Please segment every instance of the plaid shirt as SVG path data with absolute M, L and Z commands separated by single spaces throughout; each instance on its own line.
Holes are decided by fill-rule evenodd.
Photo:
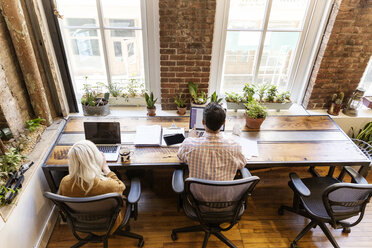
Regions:
M 178 158 L 183 162 L 188 164 L 189 176 L 192 177 L 209 180 L 224 181 L 233 180 L 236 174 L 237 170 L 243 168 L 246 163 L 246 159 L 242 153 L 241 146 L 232 140 L 223 137 L 222 133 L 217 133 L 217 134 L 205 132 L 204 136 L 199 138 L 186 138 L 178 150 Z

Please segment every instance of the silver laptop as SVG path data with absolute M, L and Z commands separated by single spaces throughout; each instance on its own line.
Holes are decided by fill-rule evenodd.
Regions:
M 203 118 L 203 115 L 204 107 L 202 107 L 192 106 L 190 109 L 190 114 L 189 129 L 193 129 L 195 127 L 196 130 L 198 135 L 201 136 L 204 134 L 205 130 L 204 126 L 202 122 Z M 220 131 L 224 131 L 225 129 L 225 125 L 222 125 L 220 129 Z
M 85 139 L 91 141 L 96 144 L 99 150 L 104 153 L 106 161 L 117 161 L 119 153 L 121 141 L 120 132 L 120 122 L 84 122 Z

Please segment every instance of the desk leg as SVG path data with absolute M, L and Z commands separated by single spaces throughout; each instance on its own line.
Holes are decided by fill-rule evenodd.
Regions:
M 365 178 L 367 177 L 370 169 L 370 165 L 366 165 L 368 166 L 361 166 L 358 172 L 359 174 Z
M 42 168 L 48 184 L 51 190 L 51 192 L 56 193 L 58 189 L 58 188 L 55 183 L 53 179 L 53 177 L 51 173 L 51 172 L 52 171 L 47 168 L 44 167 Z

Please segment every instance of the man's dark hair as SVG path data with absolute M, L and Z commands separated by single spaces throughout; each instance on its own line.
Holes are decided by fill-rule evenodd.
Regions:
M 205 124 L 210 130 L 215 131 L 219 130 L 223 124 L 225 120 L 226 116 L 225 110 L 218 103 L 212 102 L 211 102 L 204 108 L 203 115 L 203 119 L 205 122 Z

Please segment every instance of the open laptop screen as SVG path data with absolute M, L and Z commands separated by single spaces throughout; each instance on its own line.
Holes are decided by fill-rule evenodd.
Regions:
M 203 113 L 204 107 L 196 107 L 192 106 L 190 110 L 190 119 L 189 128 L 191 129 L 195 127 L 196 130 L 205 130 L 204 126 L 202 122 L 203 118 Z M 220 129 L 220 131 L 224 131 L 225 127 L 225 125 L 222 125 Z
M 120 132 L 120 126 L 119 122 L 84 122 L 84 126 L 85 136 L 86 139 L 91 141 L 96 144 L 119 144 L 121 143 Z

